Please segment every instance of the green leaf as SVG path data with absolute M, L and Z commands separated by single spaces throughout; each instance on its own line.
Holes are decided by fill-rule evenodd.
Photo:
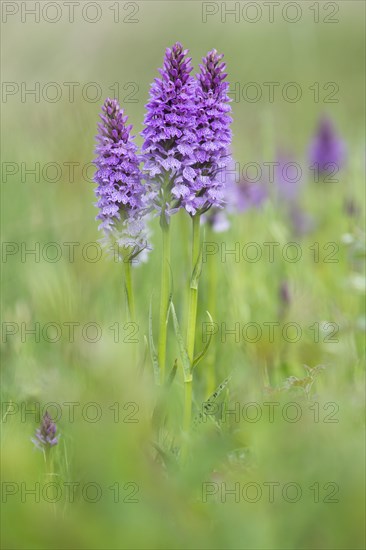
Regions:
M 231 375 L 223 381 L 209 397 L 206 401 L 203 402 L 200 412 L 194 418 L 193 422 L 195 426 L 202 423 L 204 417 L 208 415 L 211 406 L 217 399 L 227 386 L 231 378 Z
M 173 302 L 171 302 L 170 307 L 172 314 L 175 333 L 178 343 L 183 367 L 184 379 L 186 383 L 192 380 L 191 366 L 186 347 L 183 338 L 181 334 L 179 325 L 174 306 Z
M 150 301 L 149 316 L 149 344 L 151 360 L 153 365 L 154 376 L 155 382 L 158 386 L 160 383 L 160 374 L 158 361 L 158 357 L 154 343 L 153 335 L 152 322 L 152 297 Z
M 193 271 L 190 283 L 190 288 L 194 289 L 198 289 L 198 284 L 201 274 L 203 261 L 202 263 L 203 249 L 203 243 L 201 240 L 199 254 Z
M 176 358 L 173 366 L 166 381 L 166 387 L 169 388 L 172 384 L 174 380 L 176 375 L 178 363 Z
M 148 341 L 146 335 L 144 335 L 144 346 L 143 355 L 141 359 L 139 365 L 138 370 L 142 375 L 144 371 L 144 370 L 149 347 Z
M 209 348 L 212 339 L 213 333 L 210 333 L 209 336 L 208 340 L 205 345 L 204 349 L 194 358 L 192 368 L 193 368 L 198 365 L 199 362 L 203 359 L 207 352 Z M 213 325 L 213 321 L 212 317 L 208 311 L 206 311 L 207 314 L 209 318 L 211 324 Z
M 167 316 L 166 322 L 168 325 L 170 310 L 170 306 L 172 302 L 174 290 L 174 285 L 173 274 L 172 269 L 170 264 L 169 263 L 170 275 L 170 290 L 168 299 Z

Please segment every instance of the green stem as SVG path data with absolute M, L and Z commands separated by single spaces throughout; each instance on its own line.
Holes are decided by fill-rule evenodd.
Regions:
M 200 253 L 200 215 L 196 215 L 192 217 L 193 227 L 192 250 L 192 277 L 190 287 L 189 307 L 188 314 L 187 346 L 188 356 L 192 365 L 194 357 L 195 334 L 196 326 L 197 307 L 198 295 L 198 284 L 192 284 L 193 275 Z
M 47 446 L 46 449 L 43 449 L 43 454 L 45 465 L 46 474 L 47 476 L 51 475 L 52 471 L 52 467 L 50 459 L 50 450 Z
M 194 358 L 195 338 L 197 313 L 198 293 L 198 281 L 199 273 L 194 277 L 195 269 L 198 263 L 200 252 L 201 243 L 200 242 L 200 215 L 196 215 L 192 217 L 193 226 L 192 247 L 192 271 L 189 296 L 188 324 L 187 329 L 187 353 L 192 367 Z M 191 420 L 192 398 L 192 375 L 190 378 L 185 380 L 185 403 L 183 428 L 186 433 L 189 432 Z
M 53 459 L 53 457 L 51 453 L 51 448 L 47 447 L 43 450 L 43 454 L 45 465 L 45 473 L 47 480 L 47 484 L 49 481 L 54 482 L 57 480 L 57 477 L 55 478 Z M 56 503 L 55 501 L 52 501 L 51 505 L 55 517 L 57 516 L 57 512 Z
M 124 261 L 125 275 L 125 288 L 127 301 L 127 305 L 129 317 L 131 322 L 134 322 L 135 316 L 135 308 L 133 292 L 132 288 L 131 265 L 131 261 Z
M 159 339 L 158 346 L 158 360 L 160 371 L 160 381 L 162 385 L 165 379 L 166 361 L 167 333 L 167 316 L 169 303 L 170 281 L 170 226 L 166 223 L 161 224 L 162 230 L 162 249 L 161 284 L 160 309 Z
M 185 391 L 184 398 L 184 408 L 183 429 L 186 438 L 188 434 L 190 429 L 191 420 L 192 400 L 192 375 L 189 379 L 185 380 L 184 387 Z M 183 448 L 183 459 L 187 458 L 186 457 L 187 446 L 186 445 L 187 441 Z
M 208 273 L 208 301 L 209 305 L 208 310 L 214 319 L 216 318 L 218 278 L 217 267 L 217 261 L 216 257 L 210 255 L 208 259 L 207 271 Z M 207 396 L 211 395 L 215 390 L 217 386 L 215 364 L 215 359 L 216 353 L 215 346 L 215 342 L 213 339 L 207 358 Z
M 135 323 L 135 307 L 133 290 L 132 285 L 132 265 L 131 261 L 124 261 L 125 277 L 125 288 L 126 294 L 128 315 L 130 323 L 134 325 Z M 135 342 L 132 349 L 131 356 L 132 364 L 136 366 L 137 350 Z

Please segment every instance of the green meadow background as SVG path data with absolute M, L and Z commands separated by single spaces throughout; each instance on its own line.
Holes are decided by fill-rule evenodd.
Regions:
M 299 22 L 289 24 L 282 15 L 283 0 L 276 9 L 274 23 L 268 22 L 268 9 L 261 1 L 262 16 L 256 24 L 229 16 L 222 22 L 221 3 L 208 3 L 216 13 L 203 22 L 201 1 L 96 2 L 103 15 L 93 24 L 80 16 L 87 2 L 80 1 L 71 24 L 64 2 L 57 2 L 62 17 L 55 24 L 23 13 L 35 2 L 2 2 L 2 285 L 2 493 L 1 536 L 3 549 L 198 549 L 364 549 L 364 300 L 365 56 L 365 6 L 362 1 L 297 2 L 302 12 Z M 104 255 L 95 263 L 93 243 L 99 240 L 91 166 L 98 115 L 104 98 L 119 90 L 119 99 L 134 128 L 138 145 L 150 83 L 156 76 L 166 48 L 178 40 L 190 51 L 196 71 L 203 55 L 212 48 L 224 53 L 232 92 L 251 82 L 260 84 L 264 96 L 255 103 L 233 95 L 233 157 L 241 164 L 276 160 L 277 151 L 287 151 L 304 167 L 303 207 L 315 222 L 313 230 L 302 238 L 294 235 L 283 205 L 269 199 L 262 208 L 231 217 L 230 231 L 216 234 L 207 229 L 205 240 L 216 244 L 219 251 L 204 264 L 200 287 L 196 350 L 203 349 L 203 324 L 209 309 L 219 329 L 205 358 L 197 367 L 194 384 L 195 417 L 217 384 L 232 376 L 216 405 L 237 413 L 195 422 L 185 467 L 178 465 L 183 399 L 182 367 L 173 329 L 169 324 L 168 360 L 171 367 L 178 358 L 178 370 L 166 400 L 168 418 L 158 434 L 152 418 L 158 395 L 146 342 L 150 301 L 156 340 L 161 252 L 158 222 L 151 223 L 153 249 L 147 262 L 134 268 L 138 330 L 131 344 L 124 297 L 122 265 Z M 329 114 L 348 149 L 347 162 L 333 183 L 310 181 L 306 152 L 321 114 Z M 184 330 L 190 270 L 190 228 L 188 216 L 181 212 L 172 219 L 172 259 L 173 301 Z M 60 438 L 48 464 L 30 441 L 40 421 L 31 413 L 49 403 L 57 403 L 63 412 L 57 423 Z M 265 329 L 257 343 L 221 331 L 250 323 L 281 323 L 271 342 Z M 256 263 L 220 254 L 224 249 L 243 248 L 247 242 L 256 242 L 264 254 Z M 295 103 L 284 100 L 280 91 L 287 82 L 298 82 L 303 96 Z M 297 323 L 303 330 L 299 341 L 291 344 L 280 332 L 286 322 Z M 302 249 L 302 259 L 292 263 L 283 259 L 282 248 L 295 240 Z M 284 310 L 279 297 L 279 287 L 287 280 L 292 300 Z M 264 82 L 279 82 L 273 103 L 268 98 Z M 273 263 L 267 258 L 265 242 L 278 242 Z M 97 323 L 103 335 L 95 343 L 93 330 L 81 332 L 90 323 Z M 323 101 L 333 88 L 323 89 L 331 81 L 339 88 L 332 103 Z M 327 262 L 327 242 L 336 244 L 335 262 Z M 333 323 L 339 330 L 331 342 L 323 323 Z M 53 262 L 54 250 L 46 246 L 56 242 L 63 255 Z M 343 205 L 349 199 L 358 207 L 351 217 Z M 33 88 L 40 85 L 40 98 L 20 93 Z M 76 323 L 74 342 L 67 336 L 70 323 Z M 40 337 L 24 332 L 39 323 Z M 77 483 L 73 503 L 68 492 L 71 482 Z M 96 88 L 87 84 L 96 83 L 103 97 L 93 101 Z M 313 83 L 319 83 L 319 102 L 314 100 Z M 71 102 L 67 83 L 77 83 Z M 62 92 L 59 101 L 47 101 L 60 88 Z M 39 162 L 40 177 L 25 172 L 34 169 Z M 24 252 L 39 247 L 39 257 Z M 73 179 L 66 163 L 75 163 Z M 66 403 L 75 403 L 74 419 Z M 320 247 L 318 261 L 313 261 L 316 245 Z M 273 419 L 268 412 L 270 403 L 275 403 Z M 56 18 L 51 5 L 45 17 Z M 76 243 L 72 262 L 69 243 Z M 315 9 L 319 8 L 319 22 L 314 22 Z M 118 5 L 120 21 L 114 22 Z M 91 6 L 87 18 L 95 17 Z M 275 495 L 269 498 L 269 483 Z

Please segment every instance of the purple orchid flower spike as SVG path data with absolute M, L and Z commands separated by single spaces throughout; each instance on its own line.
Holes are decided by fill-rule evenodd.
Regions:
M 222 172 L 230 160 L 231 122 L 228 92 L 229 85 L 226 81 L 225 64 L 221 62 L 222 56 L 214 50 L 204 58 L 196 79 L 191 76 L 192 67 L 190 59 L 180 43 L 176 43 L 173 47 L 166 50 L 164 66 L 160 71 L 161 79 L 155 79 L 151 89 L 143 133 L 144 141 L 142 149 L 145 161 L 144 167 L 148 174 L 147 193 L 146 197 L 148 204 L 160 214 L 164 213 L 167 223 L 170 216 L 183 206 L 190 215 L 202 214 L 212 206 L 222 207 L 224 200 Z
M 225 80 L 227 76 L 225 72 L 226 65 L 222 61 L 223 56 L 213 50 L 207 54 L 200 66 L 200 72 L 197 76 L 196 95 L 196 109 L 195 142 L 194 153 L 191 159 L 191 165 L 184 168 L 182 186 L 179 196 L 185 209 L 192 215 L 203 213 L 212 207 L 222 207 L 225 202 L 225 178 L 223 174 L 230 163 L 230 148 L 232 137 L 230 126 L 232 120 L 229 114 L 231 110 L 229 105 L 230 99 L 228 95 L 229 83 Z
M 97 145 L 96 149 L 97 157 L 94 162 L 97 168 L 94 179 L 98 186 L 95 192 L 98 199 L 97 205 L 99 209 L 97 219 L 101 221 L 99 228 L 103 231 L 107 239 L 111 237 L 121 246 L 133 248 L 135 255 L 146 248 L 145 224 L 142 215 L 142 199 L 144 188 L 141 182 L 142 176 L 139 168 L 140 160 L 136 152 L 137 148 L 130 133 L 132 127 L 126 125 L 127 119 L 117 100 L 107 98 L 102 108 L 101 121 L 98 126 Z
M 144 160 L 144 168 L 147 173 L 147 192 L 145 202 L 150 209 L 155 209 L 159 215 L 163 214 L 163 219 L 169 224 L 169 217 L 181 207 L 180 203 L 177 199 L 188 194 L 188 189 L 184 186 L 183 175 L 184 169 L 192 164 L 193 148 L 195 141 L 195 80 L 190 74 L 192 70 L 191 58 L 187 57 L 188 52 L 180 43 L 176 43 L 173 47 L 166 50 L 163 67 L 160 71 L 161 78 L 156 78 L 151 87 L 150 94 L 150 100 L 146 106 L 145 127 L 142 133 L 144 140 L 142 148 Z
M 47 410 L 43 417 L 40 428 L 39 427 L 36 431 L 35 437 L 32 441 L 38 449 L 48 451 L 52 447 L 58 444 L 58 436 L 55 435 L 57 430 L 56 426 Z

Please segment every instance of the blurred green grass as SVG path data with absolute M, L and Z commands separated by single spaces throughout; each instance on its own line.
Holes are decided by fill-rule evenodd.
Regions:
M 91 264 L 77 250 L 73 264 L 64 255 L 58 263 L 21 261 L 19 253 L 3 263 L 3 322 L 29 323 L 99 322 L 104 336 L 98 343 L 87 343 L 78 330 L 74 344 L 63 337 L 58 343 L 36 342 L 30 335 L 23 344 L 18 334 L 3 344 L 2 401 L 28 404 L 71 401 L 100 404 L 104 412 L 101 422 L 89 423 L 78 414 L 72 424 L 65 415 L 57 424 L 62 438 L 54 450 L 56 481 L 96 482 L 104 489 L 102 499 L 93 505 L 79 496 L 76 503 L 66 502 L 65 491 L 57 504 L 9 495 L 2 514 L 2 544 L 4 548 L 320 548 L 364 548 L 364 440 L 363 425 L 364 381 L 363 374 L 364 338 L 363 295 L 355 283 L 363 273 L 362 257 L 358 260 L 354 249 L 361 247 L 364 206 L 364 5 L 360 2 L 340 2 L 339 24 L 313 24 L 303 1 L 304 17 L 298 24 L 220 22 L 218 17 L 202 24 L 200 2 L 140 2 L 139 24 L 112 24 L 110 11 L 94 26 L 78 19 L 72 24 L 22 23 L 15 17 L 2 27 L 2 82 L 36 82 L 98 82 L 107 97 L 113 84 L 138 83 L 137 102 L 124 105 L 136 132 L 138 143 L 149 86 L 162 62 L 164 48 L 179 40 L 190 50 L 196 69 L 202 56 L 213 47 L 224 53 L 231 83 L 297 81 L 303 89 L 303 99 L 294 105 L 283 100 L 233 103 L 233 155 L 239 163 L 273 161 L 279 148 L 289 149 L 304 166 L 307 146 L 321 112 L 329 112 L 348 147 L 348 162 L 337 183 L 323 186 L 307 182 L 303 203 L 317 221 L 316 229 L 300 241 L 305 256 L 297 263 L 284 262 L 278 254 L 275 262 L 221 262 L 218 254 L 214 259 L 218 275 L 215 322 L 228 324 L 277 321 L 279 309 L 278 289 L 283 279 L 289 280 L 294 298 L 285 320 L 299 323 L 305 335 L 297 344 L 263 338 L 255 344 L 214 339 L 216 356 L 201 365 L 195 385 L 196 405 L 206 399 L 207 368 L 215 368 L 218 382 L 233 374 L 224 402 L 299 401 L 297 394 L 276 391 L 289 376 L 305 377 L 304 366 L 326 365 L 311 394 L 320 404 L 337 403 L 339 423 L 314 422 L 306 401 L 299 400 L 304 410 L 302 421 L 292 424 L 276 416 L 275 422 L 228 421 L 219 433 L 210 421 L 198 427 L 193 437 L 189 469 L 165 468 L 153 459 L 151 416 L 157 396 L 149 360 L 142 375 L 131 364 L 133 344 L 113 342 L 112 323 L 126 323 L 121 266 L 107 259 Z M 92 242 L 98 240 L 93 184 L 84 180 L 78 166 L 74 183 L 68 182 L 66 169 L 58 183 L 21 181 L 18 174 L 2 184 L 2 241 L 28 244 L 30 249 L 36 242 Z M 81 167 L 93 159 L 94 138 L 100 103 L 88 103 L 76 92 L 75 103 L 68 102 L 65 93 L 58 103 L 21 101 L 17 95 L 2 104 L 2 162 L 26 163 L 28 169 L 36 162 L 79 162 Z M 31 414 L 23 422 L 18 414 L 8 416 L 2 426 L 2 482 L 26 483 L 28 487 L 54 478 L 45 472 L 42 454 L 34 450 L 30 441 L 37 424 Z M 271 202 L 262 209 L 234 218 L 228 234 L 206 234 L 206 240 L 226 244 L 229 250 L 237 242 L 288 242 L 295 240 L 284 214 Z M 202 484 L 213 480 L 232 488 L 235 483 L 262 482 L 299 483 L 304 493 L 296 504 L 279 497 L 271 504 L 265 496 L 255 503 L 234 500 L 202 502 Z M 152 292 L 155 313 L 159 293 L 160 237 L 155 219 L 150 262 L 135 269 L 135 285 L 139 318 L 139 351 L 142 356 Z M 190 233 L 186 217 L 178 215 L 173 224 L 174 301 L 183 320 L 189 265 L 189 246 L 181 236 Z M 182 397 L 182 378 L 179 370 L 168 405 L 170 434 L 179 432 Z M 308 326 L 325 320 L 339 324 L 338 343 L 315 343 Z M 339 103 L 315 103 L 308 88 L 314 83 L 336 82 L 339 86 Z M 338 264 L 314 263 L 309 247 L 315 243 L 339 243 Z M 113 422 L 109 407 L 115 403 L 135 402 L 139 405 L 138 423 Z M 139 485 L 138 503 L 115 503 L 110 485 L 133 481 Z M 314 502 L 311 484 L 333 482 L 339 486 L 339 503 Z M 199 327 L 210 304 L 208 271 L 204 265 L 199 308 Z M 359 218 L 350 218 L 343 210 L 344 199 L 351 196 L 362 210 Z M 169 359 L 172 365 L 178 354 L 172 330 L 169 334 Z M 263 378 L 273 388 L 274 396 L 263 395 Z M 341 239 L 344 234 L 352 235 L 353 245 L 345 245 Z M 245 456 L 235 461 L 234 453 L 238 448 Z

